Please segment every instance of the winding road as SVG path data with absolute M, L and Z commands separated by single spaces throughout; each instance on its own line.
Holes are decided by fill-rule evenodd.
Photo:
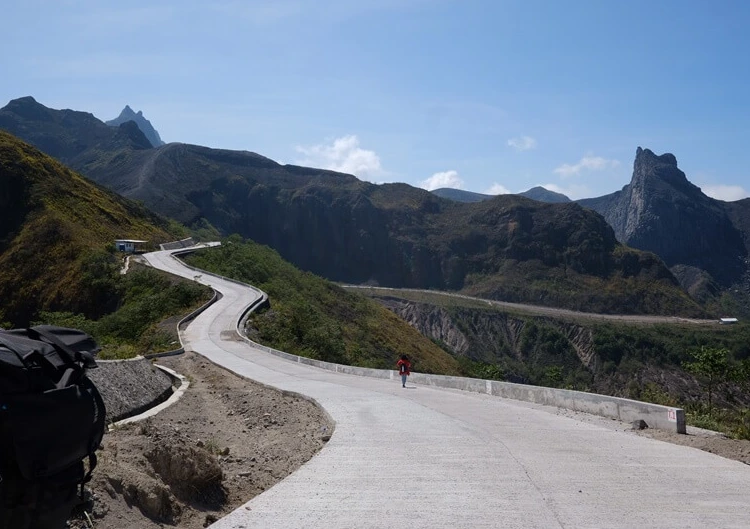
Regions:
M 236 326 L 246 307 L 261 294 L 256 290 L 203 272 L 197 280 L 221 292 L 224 296 L 195 319 L 182 334 L 185 347 L 238 374 L 280 389 L 300 393 L 317 401 L 336 422 L 335 434 L 321 452 L 289 477 L 211 526 L 215 529 L 244 528 L 314 528 L 337 529 L 402 527 L 431 529 L 500 528 L 750 528 L 750 466 L 701 451 L 637 436 L 619 423 L 479 394 L 414 386 L 402 389 L 399 381 L 352 376 L 310 367 L 268 354 L 237 337 Z M 164 251 L 144 255 L 152 266 L 194 280 L 197 274 Z

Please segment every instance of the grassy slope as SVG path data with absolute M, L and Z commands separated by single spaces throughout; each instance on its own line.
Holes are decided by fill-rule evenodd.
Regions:
M 85 269 L 93 254 L 111 246 L 115 238 L 134 238 L 147 240 L 153 243 L 164 242 L 180 236 L 179 229 L 140 206 L 100 187 L 66 168 L 56 161 L 10 135 L 0 131 L 0 300 L 0 320 L 23 326 L 40 310 L 66 310 L 96 314 L 97 308 L 85 294 L 91 285 L 85 282 Z
M 253 317 L 250 323 L 256 339 L 270 346 L 293 353 L 340 363 L 379 368 L 392 368 L 401 353 L 409 355 L 418 371 L 445 374 L 460 374 L 459 365 L 453 357 L 380 305 L 360 295 L 349 293 L 337 286 L 312 274 L 303 272 L 281 259 L 275 251 L 251 242 L 241 243 L 239 238 L 232 237 L 222 247 L 202 251 L 186 258 L 191 265 L 249 283 L 267 292 L 270 298 L 271 308 Z

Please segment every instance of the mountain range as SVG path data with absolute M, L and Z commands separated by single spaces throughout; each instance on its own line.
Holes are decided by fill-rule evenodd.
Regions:
M 461 202 L 478 202 L 490 199 L 497 195 L 482 194 L 453 188 L 440 188 L 430 191 L 434 194 L 441 197 Z M 540 186 L 536 186 L 524 192 L 519 193 L 517 195 L 543 202 L 558 203 L 570 202 L 569 198 L 563 194 L 550 191 Z
M 715 202 L 662 166 L 672 155 L 660 158 L 639 148 L 633 180 L 649 184 L 588 202 L 545 203 L 519 196 L 503 195 L 475 203 L 456 202 L 404 184 L 372 185 L 345 174 L 277 163 L 258 154 L 174 143 L 155 148 L 132 120 L 111 128 L 88 113 L 49 109 L 29 97 L 12 101 L 0 111 L 0 126 L 48 153 L 97 182 L 129 198 L 138 199 L 154 211 L 189 225 L 207 221 L 224 234 L 235 233 L 272 247 L 293 264 L 333 280 L 394 286 L 460 290 L 481 296 L 609 312 L 701 313 L 679 287 L 675 277 L 654 254 L 635 251 L 617 242 L 625 233 L 632 234 L 633 245 L 647 245 L 649 232 L 674 239 L 653 247 L 661 252 L 675 246 L 664 260 L 684 280 L 688 276 L 704 286 L 699 293 L 714 296 L 747 275 L 747 238 L 750 201 L 730 204 Z M 672 226 L 684 230 L 676 237 L 651 225 L 672 214 L 668 209 L 686 207 L 697 193 L 706 199 L 687 213 L 673 213 L 678 218 L 696 216 L 696 221 Z M 719 261 L 716 253 L 725 246 L 711 244 L 715 235 L 707 234 L 699 255 L 690 252 L 692 242 L 707 225 L 732 244 Z M 646 199 L 640 191 L 660 190 L 664 200 Z M 619 230 L 617 222 L 627 210 L 625 225 L 639 229 Z M 704 211 L 714 212 L 708 225 L 701 219 Z M 682 192 L 685 200 L 667 200 L 673 193 Z M 633 209 L 639 199 L 648 207 Z

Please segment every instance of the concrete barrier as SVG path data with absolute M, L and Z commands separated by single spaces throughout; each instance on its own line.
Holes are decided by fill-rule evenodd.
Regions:
M 616 397 L 571 390 L 525 385 L 499 381 L 414 373 L 410 377 L 413 382 L 425 385 L 488 394 L 504 398 L 523 401 L 588 413 L 627 422 L 642 420 L 650 427 L 686 434 L 685 410 Z
M 184 353 L 184 344 L 182 344 L 182 339 L 180 335 L 180 330 L 183 329 L 186 324 L 196 318 L 201 313 L 214 303 L 221 297 L 220 293 L 213 289 L 212 288 L 213 293 L 212 298 L 207 302 L 184 317 L 177 323 L 177 332 L 178 338 L 181 344 L 181 347 L 177 349 L 163 352 L 153 353 L 143 355 L 145 358 L 150 359 L 160 358 L 179 355 Z

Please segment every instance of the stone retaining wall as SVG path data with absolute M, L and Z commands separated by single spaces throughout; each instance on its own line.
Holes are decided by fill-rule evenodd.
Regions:
M 134 359 L 109 361 L 105 360 L 96 360 L 99 367 L 86 372 L 99 390 L 106 405 L 106 420 L 109 424 L 137 414 L 166 400 L 172 393 L 172 380 L 167 374 L 155 367 L 145 358 L 139 357 Z

